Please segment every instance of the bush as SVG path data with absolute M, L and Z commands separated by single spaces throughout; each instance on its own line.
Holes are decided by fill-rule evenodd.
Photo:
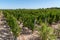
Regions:
M 17 21 L 17 20 L 14 16 L 9 14 L 10 13 L 6 13 L 6 19 L 9 26 L 12 32 L 15 37 L 15 38 L 19 36 L 20 34 L 21 29 L 18 24 Z
M 39 33 L 41 40 L 56 40 L 56 35 L 55 37 L 54 30 L 50 27 L 49 27 L 45 24 L 44 23 L 41 25 L 41 29 L 40 27 L 38 31 L 39 31 Z

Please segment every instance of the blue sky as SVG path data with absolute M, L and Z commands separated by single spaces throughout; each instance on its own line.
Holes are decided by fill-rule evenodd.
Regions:
M 60 7 L 60 0 L 0 0 L 0 9 L 10 9 L 23 8 L 29 8 L 27 9 L 31 8 L 34 9 L 39 8 L 43 8 L 56 7 Z

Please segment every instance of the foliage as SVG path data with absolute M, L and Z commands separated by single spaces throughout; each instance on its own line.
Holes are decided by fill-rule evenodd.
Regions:
M 48 24 L 52 24 L 52 22 L 58 22 L 60 20 L 60 9 L 57 9 L 57 8 L 51 8 L 49 9 L 48 7 L 47 9 L 15 9 L 15 10 L 3 10 L 5 14 L 7 11 L 10 15 L 13 15 L 17 20 L 21 20 L 23 22 L 28 19 L 27 18 L 29 18 L 29 15 L 31 17 L 31 16 L 34 16 L 35 19 L 37 19 L 37 21 L 36 21 L 37 24 L 40 24 L 41 22 L 47 22 Z M 33 17 L 32 18 L 33 18 Z
M 33 31 L 35 27 L 35 24 L 40 25 L 43 27 L 39 28 L 39 32 L 41 37 L 42 37 L 42 40 L 47 40 L 48 39 L 48 40 L 53 40 L 55 38 L 55 35 L 53 34 L 54 30 L 52 28 L 47 26 L 47 24 L 52 24 L 53 22 L 56 23 L 57 22 L 60 21 L 60 8 L 46 8 L 46 9 L 44 9 L 42 8 L 42 9 L 7 9 L 7 10 L 2 10 L 5 17 L 6 17 L 6 20 L 8 23 L 14 35 L 17 36 L 19 34 L 20 31 L 21 30 L 18 24 L 17 21 L 19 21 L 24 24 L 23 25 L 24 27 L 27 27 Z M 47 24 L 42 24 L 42 23 L 47 23 Z M 41 24 L 42 24 L 42 25 Z
M 5 13 L 6 20 L 12 32 L 15 37 L 19 36 L 21 29 L 18 24 L 16 18 L 12 15 L 8 14 L 10 13 Z
M 49 27 L 45 24 L 44 23 L 41 25 L 41 29 L 40 27 L 38 31 L 39 31 L 39 34 L 41 38 L 41 40 L 56 40 L 56 36 L 54 34 L 54 30 L 50 27 Z

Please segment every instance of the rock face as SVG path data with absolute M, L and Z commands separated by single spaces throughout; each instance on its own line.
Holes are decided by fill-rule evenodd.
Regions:
M 0 13 L 0 40 L 13 40 L 13 36 L 8 25 L 7 24 L 4 17 L 2 13 Z

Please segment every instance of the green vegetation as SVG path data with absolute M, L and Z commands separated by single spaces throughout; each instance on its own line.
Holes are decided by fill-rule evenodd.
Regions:
M 6 20 L 11 29 L 12 33 L 13 31 L 14 39 L 16 40 L 17 38 L 20 34 L 21 29 L 18 24 L 16 19 L 12 14 L 11 16 L 8 12 L 6 13 L 5 14 Z
M 56 36 L 55 36 L 53 28 L 47 26 L 46 24 L 42 23 L 41 28 L 39 28 L 38 32 L 39 30 L 40 39 L 43 40 L 56 40 Z
M 4 11 L 9 13 L 9 14 L 14 16 L 14 17 L 18 19 L 16 20 L 22 20 L 23 23 L 27 18 L 31 19 L 28 17 L 30 17 L 37 20 L 37 23 L 40 24 L 40 22 L 46 22 L 50 24 L 53 22 L 58 22 L 60 19 L 60 9 L 54 8 L 56 9 L 52 8 L 50 9 L 22 9 L 10 10 L 4 10 Z
M 17 21 L 19 21 L 24 24 L 22 25 L 25 27 L 27 27 L 32 30 L 33 33 L 35 26 L 35 24 L 39 25 L 43 26 L 41 27 L 39 31 L 41 34 L 40 34 L 42 38 L 42 40 L 48 40 L 46 39 L 51 40 L 53 40 L 55 37 L 54 32 L 53 34 L 54 31 L 51 27 L 47 26 L 46 25 L 47 24 L 42 25 L 41 25 L 42 23 L 47 23 L 49 25 L 51 25 L 53 22 L 56 23 L 59 21 L 60 21 L 60 8 L 48 8 L 44 9 L 19 9 L 11 10 L 13 9 L 7 10 L 2 10 L 4 15 L 6 18 L 6 20 L 12 31 L 16 38 L 17 35 L 18 37 L 18 35 L 21 30 L 21 29 L 18 24 Z

